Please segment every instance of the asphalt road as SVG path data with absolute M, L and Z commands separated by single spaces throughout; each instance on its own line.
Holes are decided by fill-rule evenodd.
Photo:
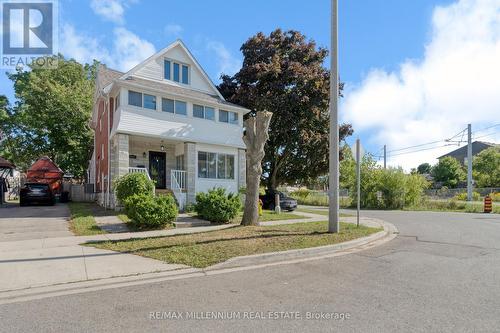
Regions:
M 4 305 L 0 305 L 0 332 L 115 332 L 144 332 L 157 331 L 180 332 L 442 332 L 494 332 L 500 329 L 500 215 L 417 212 L 387 212 L 375 211 L 362 214 L 387 220 L 398 227 L 400 234 L 396 239 L 379 247 L 345 256 L 204 277 L 177 280 L 56 297 Z M 219 315 L 232 316 L 240 319 L 186 319 L 186 312 L 194 312 L 198 318 Z M 308 319 L 313 314 L 324 319 Z M 207 315 L 207 311 L 222 312 Z

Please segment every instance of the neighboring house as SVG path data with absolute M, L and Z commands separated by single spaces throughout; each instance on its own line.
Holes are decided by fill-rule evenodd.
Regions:
M 468 145 L 459 148 L 437 158 L 439 159 L 439 160 L 443 158 L 448 156 L 452 157 L 456 159 L 463 165 L 467 165 L 467 149 Z M 491 147 L 500 146 L 498 144 L 479 141 L 476 141 L 472 142 L 472 156 L 476 156 L 478 154 L 482 151 Z
M 242 139 L 243 131 L 243 115 L 251 111 L 226 101 L 182 41 L 178 40 L 125 73 L 119 72 L 101 65 L 98 71 L 91 126 L 95 130 L 93 162 L 89 169 L 89 179 L 94 181 L 99 203 L 114 207 L 112 181 L 130 172 L 143 172 L 156 182 L 156 192 L 173 191 L 182 209 L 186 203 L 194 203 L 196 192 L 204 192 L 214 187 L 222 187 L 233 193 L 246 185 L 246 170 L 245 147 Z

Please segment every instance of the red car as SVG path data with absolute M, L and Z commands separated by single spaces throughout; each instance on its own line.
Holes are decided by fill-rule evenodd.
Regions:
M 25 206 L 29 204 L 35 203 L 42 204 L 54 205 L 56 201 L 55 195 L 49 185 L 45 183 L 25 183 L 20 192 L 20 206 Z

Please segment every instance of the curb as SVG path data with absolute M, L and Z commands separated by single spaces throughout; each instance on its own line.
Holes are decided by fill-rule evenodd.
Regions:
M 212 271 L 221 269 L 234 268 L 280 262 L 292 260 L 331 256 L 337 255 L 341 252 L 351 253 L 357 250 L 363 250 L 367 248 L 387 242 L 393 239 L 397 236 L 398 232 L 397 228 L 392 224 L 382 220 L 372 218 L 368 219 L 368 226 L 373 226 L 382 227 L 384 230 L 368 236 L 341 243 L 311 248 L 289 250 L 230 258 L 224 262 L 205 268 L 205 271 Z
M 189 268 L 167 271 L 114 277 L 110 278 L 64 283 L 60 284 L 13 290 L 7 290 L 0 292 L 0 304 L 6 304 L 81 293 L 109 289 L 174 280 L 215 275 L 261 268 L 278 265 L 297 263 L 344 255 L 357 252 L 386 243 L 395 238 L 398 233 L 397 228 L 390 223 L 377 219 L 367 218 L 363 221 L 365 225 L 383 227 L 383 231 L 361 238 L 337 244 L 305 249 L 300 249 L 245 256 L 235 257 L 221 263 L 203 269 Z

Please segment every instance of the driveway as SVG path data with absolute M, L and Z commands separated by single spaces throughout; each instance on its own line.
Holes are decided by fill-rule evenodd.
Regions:
M 33 206 L 21 207 L 17 204 L 9 204 L 5 207 L 0 208 L 0 242 L 38 239 L 73 236 L 69 230 L 69 226 L 68 222 L 70 215 L 67 205 L 63 204 L 57 204 L 54 206 Z

